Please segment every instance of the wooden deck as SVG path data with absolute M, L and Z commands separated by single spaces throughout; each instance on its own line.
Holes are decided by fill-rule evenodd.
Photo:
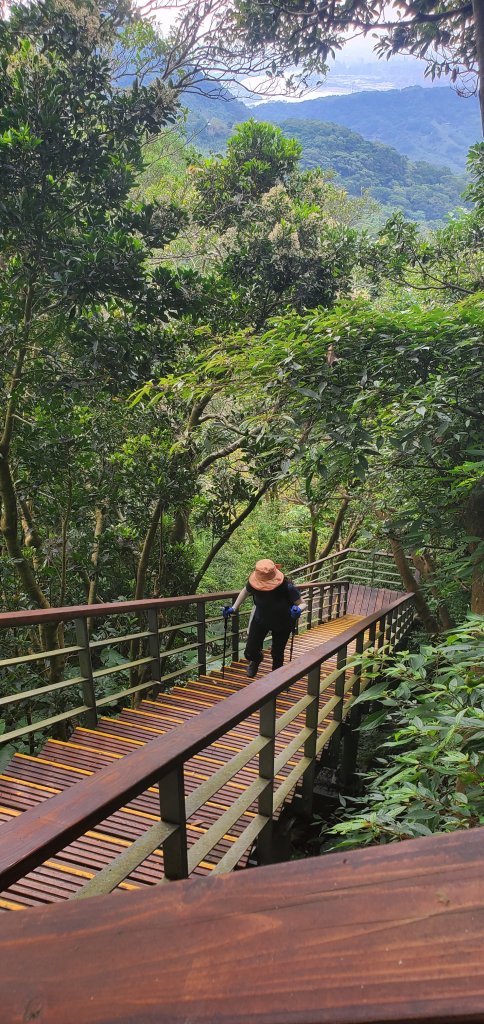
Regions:
M 144 699 L 137 709 L 125 708 L 117 718 L 103 718 L 96 729 L 77 727 L 68 742 L 48 740 L 39 756 L 16 754 L 0 779 L 0 821 L 9 821 L 52 797 L 153 739 L 185 723 L 230 695 L 248 686 L 257 686 L 257 680 L 248 680 L 245 674 L 245 662 L 239 661 L 226 668 L 224 680 L 217 671 L 162 694 L 155 700 Z M 11 910 L 68 900 L 89 880 L 159 820 L 159 800 L 156 787 L 152 787 L 52 858 L 17 882 L 0 896 L 0 909 Z M 187 795 L 257 736 L 259 731 L 259 715 L 253 715 L 189 761 L 185 770 L 185 786 Z M 258 765 L 256 756 L 187 822 L 188 843 L 195 843 L 236 800 L 256 778 Z M 365 616 L 360 612 L 346 615 L 295 637 L 294 658 L 349 629 Z M 210 874 L 256 813 L 256 807 L 245 812 L 200 865 L 193 874 Z M 163 873 L 163 854 L 157 849 L 118 888 L 128 890 L 152 886 L 161 880 Z M 305 677 L 277 698 L 277 716 L 284 714 L 307 692 Z M 281 730 L 276 739 L 276 756 L 305 725 L 302 712 L 290 725 Z M 302 754 L 300 748 L 276 777 L 276 784 L 286 778 Z M 270 659 L 266 653 L 258 678 L 270 672 Z M 324 664 L 324 674 L 329 675 L 335 667 L 335 659 Z M 375 592 L 376 607 L 381 606 L 381 591 Z M 326 702 L 332 695 L 329 687 L 323 696 Z M 245 864 L 246 854 L 238 866 Z M 352 607 L 357 606 L 355 593 Z

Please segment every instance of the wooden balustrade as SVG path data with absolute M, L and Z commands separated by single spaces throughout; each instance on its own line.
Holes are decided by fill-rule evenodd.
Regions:
M 247 1020 L 270 1024 L 480 1024 L 484 1019 L 484 918 L 482 854 L 484 829 L 479 828 L 349 852 L 339 852 L 218 878 L 190 879 L 173 886 L 153 887 L 121 897 L 118 893 L 90 902 L 73 902 L 3 917 L 0 937 L 2 972 L 2 1017 L 6 1022 L 37 1021 L 48 1024 L 182 1024 L 244 1024 Z
M 381 659 L 407 634 L 413 619 L 413 595 L 406 595 L 360 621 L 335 637 L 194 717 L 181 728 L 172 730 L 74 786 L 2 827 L 0 834 L 0 889 L 4 889 L 153 785 L 159 786 L 160 820 L 116 860 L 86 884 L 80 896 L 109 892 L 154 850 L 163 849 L 165 878 L 178 879 L 193 871 L 239 817 L 256 804 L 257 809 L 248 825 L 218 862 L 215 872 L 231 870 L 258 836 L 263 849 L 270 850 L 271 819 L 297 785 L 301 783 L 304 805 L 309 811 L 315 760 L 330 741 L 335 753 L 341 740 L 342 723 L 365 682 L 360 666 L 354 666 L 353 649 L 369 652 L 371 647 Z M 258 711 L 260 715 L 260 734 L 195 790 L 185 795 L 184 766 L 188 760 Z M 253 759 L 258 757 L 258 771 L 254 779 L 221 817 L 187 850 L 186 820 Z M 309 584 L 309 591 L 318 605 L 318 616 L 342 612 L 349 585 L 336 582 L 330 585 Z M 289 710 L 275 718 L 275 697 L 306 677 L 306 692 Z M 274 740 L 280 731 L 305 712 L 305 724 L 276 756 Z M 86 609 L 74 609 L 75 617 L 82 622 L 86 614 L 112 615 L 112 605 Z M 40 616 L 72 616 L 72 609 L 22 614 L 37 623 Z M 274 779 L 293 758 L 296 762 L 276 788 Z M 140 602 L 148 612 L 159 607 L 159 602 Z M 206 595 L 207 601 L 222 600 L 230 594 Z M 150 665 L 157 664 L 158 647 L 150 653 Z M 192 603 L 194 597 L 173 599 L 177 603 Z M 327 671 L 327 662 L 336 658 L 336 669 Z
M 8 673 L 14 673 L 14 681 L 0 699 L 0 714 L 21 703 L 29 708 L 29 720 L 14 728 L 7 728 L 0 738 L 0 743 L 10 743 L 39 732 L 46 734 L 61 723 L 79 719 L 92 728 L 97 722 L 99 708 L 111 707 L 114 711 L 121 700 L 172 685 L 190 675 L 195 677 L 220 664 L 224 639 L 221 605 L 234 602 L 236 595 L 232 590 L 215 593 L 146 600 L 5 613 L 0 615 L 0 634 L 4 646 L 26 638 L 27 629 L 30 645 L 32 630 L 62 623 L 67 641 L 59 648 L 0 658 L 0 672 L 8 686 Z M 320 624 L 346 611 L 349 584 L 346 580 L 330 585 L 322 583 L 303 584 L 301 589 L 309 594 L 310 607 Z M 246 636 L 250 607 L 243 607 L 237 615 L 231 617 L 229 649 L 234 660 L 238 660 L 241 640 Z M 53 710 L 47 717 L 37 713 L 38 701 L 46 699 L 69 704 Z M 107 649 L 116 656 L 114 665 L 103 666 L 102 654 Z M 103 623 L 105 636 L 91 635 L 87 622 L 95 623 L 97 630 Z M 52 664 L 58 661 L 62 664 L 62 673 L 55 671 L 55 681 L 42 682 L 52 674 Z M 103 690 L 110 677 L 114 677 L 116 685 Z M 127 616 L 129 625 L 119 632 L 120 624 Z M 175 622 L 164 624 L 169 616 L 175 617 Z M 121 658 L 119 648 L 127 653 Z M 131 657 L 129 652 L 134 650 L 137 656 Z M 127 672 L 130 678 L 122 683 Z M 307 614 L 301 620 L 306 624 Z

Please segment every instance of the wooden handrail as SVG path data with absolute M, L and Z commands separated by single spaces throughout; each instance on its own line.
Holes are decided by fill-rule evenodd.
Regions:
M 40 625 L 84 618 L 100 618 L 112 615 L 135 614 L 142 611 L 151 610 L 163 611 L 178 607 L 182 607 L 199 602 L 210 603 L 234 598 L 237 592 L 234 588 L 228 591 L 186 595 L 175 597 L 124 601 L 100 604 L 68 606 L 57 608 L 35 609 L 4 613 L 0 613 L 0 629 L 14 627 L 19 628 L 32 625 Z M 326 584 L 323 580 L 315 583 L 305 582 L 298 585 L 303 588 L 312 587 L 320 587 Z M 343 583 L 347 582 L 338 580 L 334 582 Z
M 336 654 L 389 612 L 414 598 L 406 594 L 386 607 L 368 616 L 336 637 L 270 674 L 255 686 L 245 688 L 198 715 L 181 729 L 175 729 L 76 785 L 3 826 L 0 832 L 0 888 L 6 888 L 130 800 L 209 745 L 321 663 Z
M 246 1020 L 267 1024 L 482 1024 L 484 1016 L 483 828 L 269 866 L 220 877 L 187 880 L 134 892 L 4 915 L 0 935 L 2 974 L 2 1016 L 5 1021 L 41 1020 L 43 1024 L 159 1024 L 245 1024 Z
M 156 610 L 161 611 L 184 606 L 198 602 L 206 603 L 233 598 L 238 591 L 234 589 L 227 591 L 202 594 L 186 595 L 177 597 L 122 601 L 111 603 L 60 607 L 62 608 L 35 609 L 0 614 L 0 628 L 29 626 L 39 624 L 52 623 L 83 618 L 105 617 L 111 615 L 135 613 L 147 610 Z

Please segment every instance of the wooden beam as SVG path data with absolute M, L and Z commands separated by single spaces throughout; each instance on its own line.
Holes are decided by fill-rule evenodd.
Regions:
M 348 853 L 342 853 L 222 876 L 187 880 L 135 893 L 118 894 L 4 916 L 0 933 L 0 961 L 2 965 L 2 1019 L 15 1024 L 31 1019 L 47 1024 L 187 1024 L 313 1024 L 482 1024 L 484 1017 L 484 911 L 483 850 L 484 828 Z

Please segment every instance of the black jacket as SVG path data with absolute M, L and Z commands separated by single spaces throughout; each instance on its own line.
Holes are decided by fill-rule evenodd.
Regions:
M 283 582 L 277 587 L 270 591 L 260 591 L 253 587 L 250 582 L 246 582 L 246 589 L 253 599 L 255 606 L 254 618 L 256 622 L 271 629 L 283 629 L 290 628 L 292 621 L 290 614 L 291 606 L 298 603 L 301 597 L 300 592 L 290 579 L 284 578 Z

